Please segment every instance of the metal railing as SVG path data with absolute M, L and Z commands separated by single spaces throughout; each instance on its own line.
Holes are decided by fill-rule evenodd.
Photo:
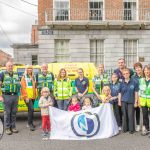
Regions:
M 115 21 L 150 21 L 150 8 L 132 10 L 132 9 L 95 9 L 82 9 L 76 8 L 78 9 L 47 9 L 45 12 L 45 18 L 46 22 L 56 21 L 60 22 L 58 21 L 92 21 L 90 22 L 97 21 L 110 21 L 108 20 Z

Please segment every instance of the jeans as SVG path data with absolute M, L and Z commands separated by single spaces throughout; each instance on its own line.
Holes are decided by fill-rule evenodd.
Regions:
M 16 126 L 16 116 L 17 112 L 18 108 L 17 110 L 18 100 L 18 95 L 3 95 L 4 101 L 4 124 L 6 129 L 13 128 L 17 127 Z
M 62 110 L 66 110 L 67 111 L 69 103 L 69 100 L 65 99 L 67 100 L 57 100 L 57 104 L 58 108 Z
M 25 102 L 28 108 L 28 125 L 30 125 L 28 126 L 33 125 L 34 113 L 34 101 L 36 100 L 29 100 L 28 104 L 25 100 Z

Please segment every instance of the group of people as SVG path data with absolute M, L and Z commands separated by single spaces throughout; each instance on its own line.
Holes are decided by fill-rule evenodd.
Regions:
M 59 109 L 67 111 L 77 111 L 81 110 L 90 109 L 94 107 L 97 107 L 102 104 L 109 103 L 112 105 L 114 114 L 119 128 L 123 132 L 128 132 L 132 134 L 136 131 L 140 131 L 140 110 L 142 110 L 143 118 L 142 135 L 149 135 L 149 120 L 150 98 L 150 64 L 143 67 L 140 62 L 135 63 L 133 67 L 134 71 L 126 67 L 124 58 L 120 58 L 118 61 L 118 67 L 112 74 L 110 79 L 109 75 L 104 71 L 104 65 L 100 64 L 98 67 L 98 74 L 93 77 L 92 82 L 92 86 L 93 94 L 88 94 L 89 84 L 89 79 L 84 76 L 84 70 L 81 68 L 78 69 L 78 77 L 76 78 L 74 83 L 76 92 L 74 94 L 72 91 L 72 82 L 67 75 L 66 69 L 62 68 L 55 79 L 53 73 L 48 72 L 48 68 L 47 64 L 42 64 L 40 73 L 34 75 L 32 66 L 27 66 L 25 72 L 20 81 L 17 73 L 13 72 L 13 63 L 9 61 L 6 65 L 6 72 L 0 73 L 0 83 L 2 92 L 2 96 L 0 97 L 0 101 L 3 101 L 4 105 L 4 119 L 6 131 L 6 134 L 18 133 L 18 130 L 16 128 L 16 118 L 18 99 L 19 94 L 25 102 L 28 108 L 28 124 L 31 131 L 35 131 L 35 125 L 33 124 L 34 114 L 34 102 L 37 97 L 39 98 L 39 107 L 41 108 L 42 122 L 42 127 L 44 134 L 44 139 L 46 139 L 49 134 L 50 130 L 49 106 L 53 106 Z

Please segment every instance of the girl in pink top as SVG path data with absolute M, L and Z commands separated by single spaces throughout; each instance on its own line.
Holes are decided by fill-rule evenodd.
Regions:
M 70 106 L 68 107 L 68 111 L 74 111 L 75 112 L 80 110 L 80 105 L 78 101 L 77 97 L 73 96 L 75 97 L 72 97 Z

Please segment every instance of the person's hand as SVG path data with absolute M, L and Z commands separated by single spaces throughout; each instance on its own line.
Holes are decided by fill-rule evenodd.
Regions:
M 4 100 L 2 96 L 0 96 L 0 102 L 3 102 Z
M 96 94 L 98 95 L 96 95 L 98 99 L 102 99 L 100 97 L 100 95 Z
M 137 103 L 134 103 L 134 106 L 135 108 L 138 107 Z
M 118 106 L 121 106 L 121 101 L 118 101 Z
M 78 96 L 81 97 L 84 95 L 82 93 L 78 93 Z
M 138 101 L 135 101 L 134 106 L 135 108 L 138 107 Z
M 29 103 L 29 99 L 27 98 L 25 99 L 26 103 Z

